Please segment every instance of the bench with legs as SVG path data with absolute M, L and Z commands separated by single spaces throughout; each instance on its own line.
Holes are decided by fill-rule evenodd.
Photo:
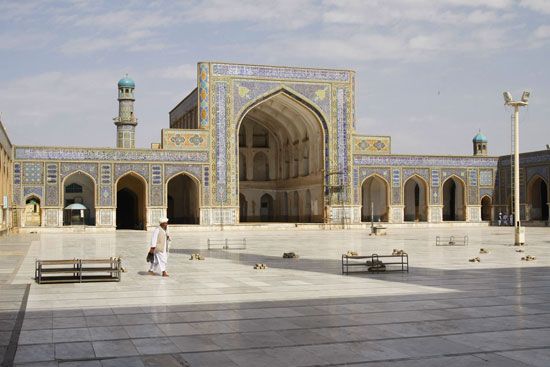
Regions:
M 223 249 L 227 250 L 232 249 L 246 249 L 246 238 L 240 239 L 225 239 L 208 239 L 207 242 L 208 250 L 215 249 Z
M 382 255 L 374 254 L 366 256 L 351 255 L 345 254 L 342 255 L 342 274 L 348 274 L 351 272 L 370 272 L 374 273 L 392 271 L 396 271 L 409 272 L 409 266 L 408 255 L 404 253 L 397 255 Z
M 36 260 L 35 265 L 35 279 L 39 284 L 46 283 L 90 282 L 109 281 L 120 281 L 122 269 L 121 266 L 121 258 L 113 258 L 106 259 L 83 259 L 61 260 Z
M 436 246 L 467 246 L 469 241 L 469 239 L 467 235 L 463 236 L 465 237 L 456 236 L 458 237 L 452 236 L 446 237 L 440 236 L 436 236 Z

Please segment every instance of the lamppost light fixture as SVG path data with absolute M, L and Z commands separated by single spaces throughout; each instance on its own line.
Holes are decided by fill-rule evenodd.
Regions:
M 505 103 L 506 104 L 508 104 L 513 101 L 512 96 L 510 92 L 504 92 L 503 95 Z
M 521 101 L 527 103 L 528 103 L 528 101 L 530 96 L 530 92 L 528 91 L 524 91 L 522 95 Z

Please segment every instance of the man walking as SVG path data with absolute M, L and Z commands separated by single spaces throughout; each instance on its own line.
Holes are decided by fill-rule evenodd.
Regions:
M 149 271 L 149 274 L 153 275 L 156 273 L 161 273 L 165 277 L 169 276 L 166 270 L 170 238 L 168 231 L 168 218 L 163 217 L 159 219 L 159 225 L 154 231 L 152 235 L 151 241 L 150 248 L 149 252 L 154 254 L 154 260 L 151 264 Z

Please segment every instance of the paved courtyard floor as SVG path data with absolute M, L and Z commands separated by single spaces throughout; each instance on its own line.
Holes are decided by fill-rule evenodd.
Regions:
M 550 366 L 550 228 L 527 228 L 527 243 L 522 254 L 512 245 L 513 228 L 465 228 L 391 229 L 386 237 L 370 237 L 366 231 L 350 230 L 319 231 L 315 230 L 276 231 L 173 232 L 172 250 L 169 259 L 170 278 L 147 275 L 145 258 L 149 233 L 137 232 L 11 235 L 0 239 L 0 360 L 14 360 L 15 366 L 193 366 L 423 366 Z M 35 259 L 96 258 L 121 255 L 126 270 L 120 283 L 53 284 L 40 285 L 33 282 Z M 364 254 L 390 254 L 394 248 L 406 250 L 410 257 L 410 272 L 341 275 L 341 254 L 349 250 Z M 246 238 L 247 250 L 207 250 L 207 238 Z M 435 247 L 435 236 L 469 236 L 469 245 L 464 247 Z M 300 259 L 283 259 L 282 254 L 289 251 L 299 253 Z M 191 253 L 200 253 L 207 258 L 203 261 L 189 261 Z M 253 270 L 254 263 L 266 263 L 268 270 Z M 520 261 L 526 255 L 536 256 L 535 262 Z M 472 264 L 467 259 L 480 256 L 481 262 Z M 479 254 L 480 247 L 488 249 L 488 254 Z

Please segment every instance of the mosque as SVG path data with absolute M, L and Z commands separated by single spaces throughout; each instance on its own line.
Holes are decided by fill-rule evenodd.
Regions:
M 488 139 L 480 132 L 473 139 L 472 156 L 399 155 L 391 154 L 391 137 L 362 135 L 355 132 L 355 76 L 354 71 L 203 62 L 197 64 L 197 87 L 169 112 L 169 127 L 161 130 L 161 141 L 146 149 L 134 148 L 139 121 L 134 113 L 135 82 L 127 76 L 118 81 L 118 115 L 114 120 L 117 144 L 115 148 L 13 146 L 13 172 L 10 191 L 11 221 L 13 227 L 58 228 L 81 225 L 109 229 L 144 229 L 157 225 L 159 217 L 168 216 L 172 225 L 190 225 L 211 226 L 266 222 L 337 224 L 359 225 L 364 222 L 381 222 L 417 225 L 421 223 L 493 223 L 498 213 L 510 213 L 511 202 L 510 157 L 488 156 Z M 545 225 L 548 218 L 548 186 L 550 162 L 550 150 L 521 154 L 521 216 L 526 222 Z

